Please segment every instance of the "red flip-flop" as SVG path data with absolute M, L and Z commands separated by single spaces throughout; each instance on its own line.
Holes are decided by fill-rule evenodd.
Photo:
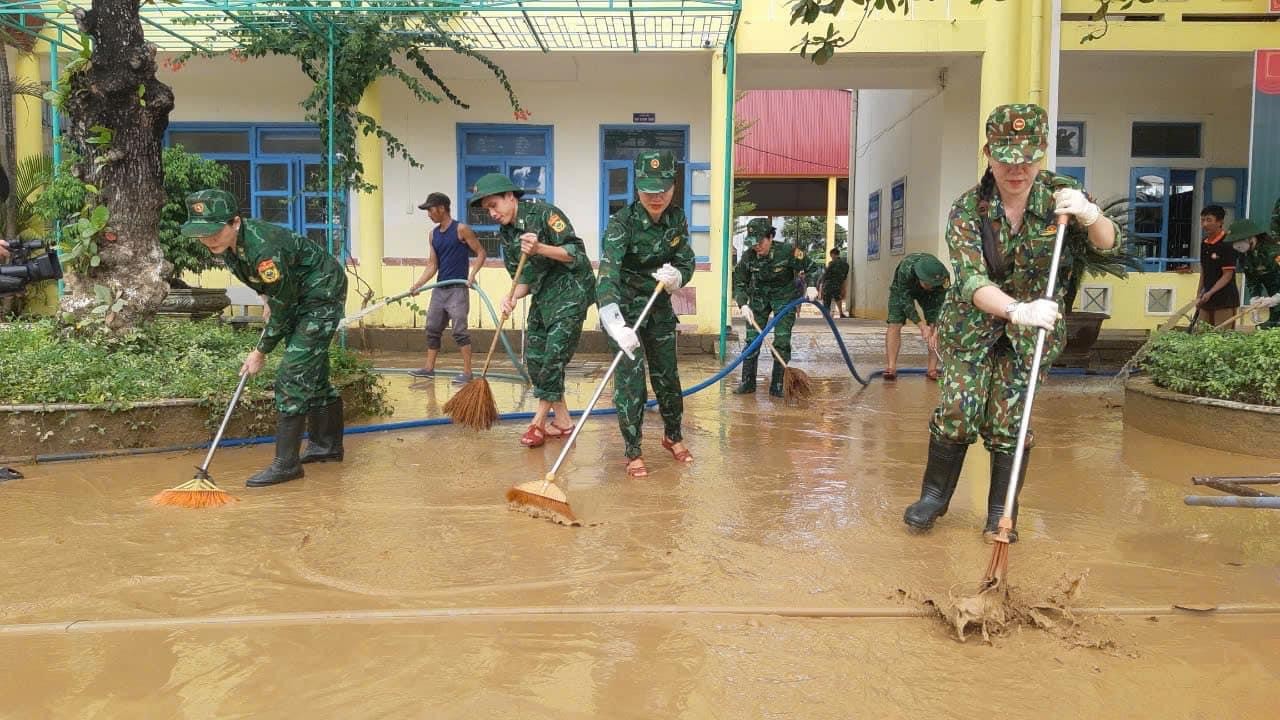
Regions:
M 530 448 L 534 448 L 542 446 L 545 442 L 547 435 L 542 429 L 535 425 L 530 425 L 524 434 L 520 437 L 520 443 L 524 446 Z

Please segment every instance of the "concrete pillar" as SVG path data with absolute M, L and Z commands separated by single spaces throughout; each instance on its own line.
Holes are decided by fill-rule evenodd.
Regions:
M 42 123 L 42 100 L 24 95 L 14 97 L 15 149 L 18 161 L 44 152 L 44 135 Z M 12 78 L 15 83 L 38 83 L 41 79 L 39 59 L 35 53 L 23 53 L 12 49 L 9 54 L 14 58 Z M 17 170 L 10 168 L 10 176 Z
M 722 300 L 724 269 L 729 260 L 724 250 L 724 238 L 732 234 L 733 228 L 726 228 L 723 220 L 725 204 L 733 201 L 722 191 L 722 177 L 726 169 L 732 170 L 733 162 L 732 135 L 726 136 L 725 128 L 731 108 L 729 104 L 734 90 L 728 86 L 729 79 L 724 70 L 724 51 L 715 51 L 711 57 L 711 103 L 709 158 L 712 188 L 709 211 L 709 272 L 694 274 L 698 296 L 698 333 L 718 333 L 722 308 L 728 300 Z
M 985 133 L 985 121 L 988 114 L 998 105 L 1026 101 L 1026 96 L 1019 91 L 1021 37 L 1026 34 L 1019 31 L 1022 3 L 988 3 L 984 8 L 986 23 L 986 48 L 983 53 L 980 83 L 978 161 L 979 172 L 986 169 L 987 161 L 981 150 L 986 145 Z
M 357 150 L 366 181 L 377 186 L 374 192 L 355 194 L 353 199 L 358 217 L 359 232 L 352 239 L 354 256 L 359 262 L 357 269 L 360 275 L 371 287 L 376 299 L 383 296 L 384 218 L 383 166 L 384 152 L 382 139 L 374 135 L 360 133 L 357 138 Z M 358 106 L 358 110 L 379 122 L 383 119 L 379 85 L 376 81 L 367 88 Z M 354 282 L 351 290 L 356 291 Z
M 835 248 L 836 232 L 837 196 L 837 177 L 832 176 L 828 178 L 826 217 L 826 241 L 825 245 L 826 249 L 823 260 L 824 264 L 828 260 L 830 251 Z

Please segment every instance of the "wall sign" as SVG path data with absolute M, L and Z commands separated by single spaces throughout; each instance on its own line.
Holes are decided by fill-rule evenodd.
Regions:
M 656 122 L 656 113 L 633 113 L 633 123 L 639 124 L 646 123 L 651 124 Z

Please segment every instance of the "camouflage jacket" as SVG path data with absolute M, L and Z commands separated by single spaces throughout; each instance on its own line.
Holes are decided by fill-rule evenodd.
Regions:
M 290 333 L 299 313 L 326 305 L 342 305 L 345 301 L 347 281 L 344 271 L 337 259 L 316 243 L 274 224 L 248 218 L 243 219 L 236 246 L 219 255 L 230 272 L 254 291 L 267 297 L 271 315 L 258 349 L 265 353 L 271 352 L 284 336 Z
M 808 284 L 812 286 L 820 272 L 820 267 L 801 248 L 774 240 L 767 255 L 761 256 L 752 248 L 746 249 L 733 271 L 733 289 L 735 305 L 747 305 L 750 300 L 761 300 L 792 299 L 798 295 L 794 282 L 798 273 L 805 273 Z
M 927 253 L 913 253 L 906 256 L 897 266 L 889 289 L 890 303 L 898 302 L 906 309 L 907 319 L 918 323 L 920 319 L 915 307 L 915 301 L 924 302 L 930 295 L 943 295 L 950 285 L 949 281 L 940 287 L 927 290 L 923 287 L 915 271 L 917 264 L 932 256 Z
M 976 186 L 962 195 L 951 207 L 946 236 L 954 277 L 939 323 L 942 343 L 955 351 L 985 351 L 1006 335 L 1020 356 L 1030 359 L 1035 343 L 1036 328 L 1014 326 L 977 308 L 972 302 L 975 291 L 994 284 L 1017 301 L 1029 301 L 1043 296 L 1048 283 L 1056 232 L 1053 191 L 1065 187 L 1079 188 L 1078 183 L 1072 178 L 1041 171 L 1033 182 L 1020 230 L 1017 234 L 1011 232 L 997 190 L 984 208 Z M 983 244 L 980 226 L 984 210 L 990 222 L 1007 271 L 1003 280 L 997 281 L 989 276 L 983 253 Z M 1059 320 L 1046 351 L 1047 357 L 1055 357 L 1065 336 L 1065 323 Z M 1056 301 L 1062 302 L 1064 290 L 1061 275 L 1055 289 Z M 1117 229 L 1116 245 L 1103 255 L 1118 253 L 1122 239 Z
M 571 263 L 563 263 L 541 255 L 529 258 L 518 282 L 529 285 L 530 296 L 544 295 L 546 300 L 576 305 L 581 304 L 590 305 L 595 296 L 595 281 L 583 240 L 577 236 L 566 215 L 558 208 L 545 202 L 520 202 L 513 223 L 500 228 L 504 264 L 509 274 L 514 278 L 521 251 L 520 235 L 530 232 L 537 234 L 540 242 L 563 248 L 570 255 Z
M 822 283 L 824 291 L 831 292 L 838 291 L 848 277 L 849 265 L 843 258 L 838 258 L 828 263 L 823 275 Z
M 622 304 L 639 299 L 646 301 L 658 283 L 651 274 L 668 262 L 680 271 L 683 284 L 692 280 L 695 268 L 695 255 L 691 244 L 686 216 L 682 208 L 672 204 L 655 223 L 642 204 L 637 201 L 621 209 L 610 218 L 603 238 L 603 250 L 598 277 L 597 300 L 601 307 L 615 303 Z
M 1241 262 L 1245 275 L 1245 283 L 1251 297 L 1269 296 L 1280 292 L 1280 243 L 1270 241 L 1259 245 L 1241 256 Z

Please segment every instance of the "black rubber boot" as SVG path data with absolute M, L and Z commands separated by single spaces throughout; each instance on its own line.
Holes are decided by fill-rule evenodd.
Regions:
M 312 411 L 308 416 L 308 425 L 309 441 L 306 449 L 301 456 L 299 462 L 303 464 L 321 462 L 342 462 L 344 454 L 343 445 L 344 424 L 342 398 L 338 399 L 328 405 Z
M 275 458 L 267 468 L 253 476 L 246 483 L 246 487 L 260 487 L 272 485 L 303 477 L 304 473 L 299 460 L 299 451 L 307 419 L 307 415 L 278 415 L 276 434 L 276 445 Z
M 984 541 L 993 542 L 998 532 L 998 524 L 1004 510 L 1006 497 L 1012 473 L 1014 456 L 1010 454 L 992 452 L 991 475 L 989 494 L 987 519 L 983 532 Z M 1014 503 L 1011 515 L 1015 528 L 1010 530 L 1009 539 L 1011 543 L 1018 541 L 1016 526 L 1019 507 L 1017 498 L 1023 488 L 1030 457 L 1030 451 L 1028 448 L 1024 453 L 1018 486 L 1015 492 Z
M 908 526 L 920 530 L 929 530 L 937 518 L 946 514 L 961 472 L 968 445 L 955 443 L 931 435 L 927 463 L 923 478 L 921 498 L 906 509 L 903 520 Z
M 740 384 L 732 390 L 734 394 L 748 394 L 756 392 L 756 379 L 758 360 L 759 356 L 757 355 L 744 359 L 741 365 L 741 377 Z
M 771 375 L 769 395 L 780 398 L 784 396 L 784 376 L 785 368 L 782 363 L 775 358 Z

